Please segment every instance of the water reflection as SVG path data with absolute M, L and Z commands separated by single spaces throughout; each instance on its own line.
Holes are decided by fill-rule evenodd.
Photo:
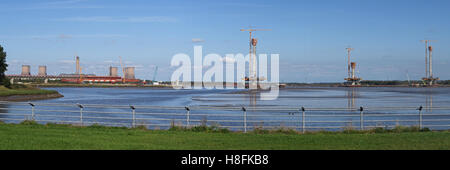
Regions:
M 348 103 L 347 107 L 350 109 L 351 109 L 355 108 L 356 100 L 356 99 L 358 96 L 359 95 L 358 88 L 352 87 L 349 88 L 351 89 L 347 89 L 347 97 Z
M 249 97 L 249 106 L 255 107 L 257 104 L 257 92 L 255 91 L 250 90 L 248 91 Z
M 0 121 L 8 117 L 6 114 L 9 113 L 8 109 L 8 105 L 4 104 L 0 104 Z
M 433 103 L 433 90 L 432 88 L 428 88 L 426 91 L 425 95 L 426 95 L 425 103 L 425 107 L 427 111 L 431 112 L 432 111 Z

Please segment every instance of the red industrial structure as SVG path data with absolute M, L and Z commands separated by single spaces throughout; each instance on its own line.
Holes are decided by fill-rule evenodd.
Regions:
M 122 77 L 110 76 L 84 76 L 80 79 L 79 77 L 66 77 L 61 79 L 61 82 L 72 83 L 113 83 L 111 84 L 118 83 L 123 83 L 121 82 L 130 83 L 138 83 L 142 81 L 138 79 L 127 79 L 124 81 L 123 82 Z

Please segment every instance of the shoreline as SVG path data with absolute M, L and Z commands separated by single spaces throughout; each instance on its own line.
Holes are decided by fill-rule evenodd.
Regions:
M 155 88 L 168 89 L 173 87 L 170 85 L 146 85 L 126 84 L 29 84 L 32 86 L 38 88 L 46 88 L 63 87 L 86 88 Z M 292 84 L 286 83 L 288 84 L 284 87 L 279 88 L 281 89 L 298 88 L 302 88 L 331 87 L 345 87 L 349 88 L 372 87 L 391 87 L 396 88 L 394 87 L 407 88 L 405 87 L 412 88 L 446 88 L 450 87 L 450 85 L 446 85 L 424 86 L 420 86 L 398 85 L 364 85 L 352 87 L 353 86 L 347 86 L 340 84 Z
M 126 85 L 119 85 L 101 84 L 32 84 L 33 87 L 40 88 L 47 88 L 62 87 L 89 88 L 172 88 L 172 86 L 168 85 Z
M 56 93 L 48 94 L 40 94 L 22 95 L 16 95 L 4 96 L 0 96 L 0 101 L 29 101 L 40 100 L 51 99 L 65 97 L 57 92 Z

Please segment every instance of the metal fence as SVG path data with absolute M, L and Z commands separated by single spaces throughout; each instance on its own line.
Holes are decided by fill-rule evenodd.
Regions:
M 34 120 L 40 123 L 53 123 L 72 124 L 84 126 L 96 124 L 111 126 L 122 126 L 131 127 L 144 126 L 150 129 L 165 129 L 175 126 L 189 127 L 203 125 L 225 128 L 235 131 L 247 131 L 257 129 L 293 129 L 299 131 L 329 130 L 358 129 L 362 130 L 380 127 L 385 128 L 392 128 L 396 126 L 416 126 L 420 128 L 426 127 L 435 130 L 447 130 L 450 126 L 450 107 L 370 107 L 348 108 L 322 108 L 267 106 L 244 106 L 240 107 L 232 106 L 183 106 L 179 107 L 161 106 L 150 106 L 82 104 L 46 103 L 24 102 L 0 102 L 0 120 L 4 122 L 17 123 L 26 120 Z

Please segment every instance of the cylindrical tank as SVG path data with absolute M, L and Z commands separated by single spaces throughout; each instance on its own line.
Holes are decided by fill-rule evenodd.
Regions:
M 252 39 L 252 45 L 255 46 L 257 45 L 257 39 L 253 38 Z
M 46 76 L 47 75 L 47 71 L 46 73 L 47 70 L 47 67 L 45 66 L 39 66 L 38 73 L 39 76 Z
M 116 77 L 118 77 L 118 68 L 116 67 L 112 67 L 111 65 L 109 72 L 109 76 Z
M 125 70 L 125 78 L 128 79 L 135 79 L 135 67 L 126 67 Z
M 21 75 L 31 75 L 30 72 L 30 65 L 22 65 L 22 71 Z

